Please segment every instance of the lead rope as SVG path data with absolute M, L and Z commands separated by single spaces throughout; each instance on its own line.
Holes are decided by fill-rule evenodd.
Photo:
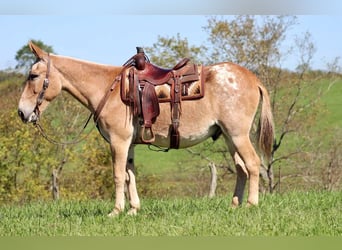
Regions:
M 148 148 L 150 151 L 157 152 L 166 152 L 164 153 L 170 152 L 168 151 L 172 148 L 166 148 L 156 145 L 152 144 L 148 144 Z
M 84 140 L 88 137 L 95 127 L 95 124 L 92 128 L 85 136 L 81 137 L 80 137 L 83 132 L 86 128 L 89 122 L 93 115 L 92 113 L 91 113 L 81 131 L 77 134 L 73 140 L 69 141 L 58 141 L 48 136 L 42 127 L 38 122 L 35 122 L 34 125 L 38 130 L 41 136 L 49 142 L 53 144 L 61 146 L 66 145 L 73 145 L 78 143 Z

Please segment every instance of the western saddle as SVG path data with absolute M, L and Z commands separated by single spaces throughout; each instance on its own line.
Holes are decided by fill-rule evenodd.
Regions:
M 152 64 L 149 59 L 145 54 L 143 48 L 137 46 L 137 54 L 130 58 L 124 65 L 124 69 L 121 74 L 121 98 L 124 103 L 130 106 L 132 114 L 139 117 L 142 127 L 141 139 L 143 143 L 152 144 L 155 140 L 155 136 L 152 127 L 152 125 L 160 113 L 159 103 L 166 102 L 170 103 L 171 109 L 170 142 L 170 148 L 179 148 L 179 139 L 180 135 L 178 130 L 181 112 L 181 100 L 194 100 L 204 97 L 204 90 L 202 78 L 203 76 L 202 67 L 191 63 L 188 58 L 184 58 L 171 69 L 162 68 Z

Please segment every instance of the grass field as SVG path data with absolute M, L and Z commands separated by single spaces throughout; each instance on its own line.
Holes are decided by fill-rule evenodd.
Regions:
M 203 198 L 161 199 L 142 199 L 142 209 L 137 216 L 130 216 L 123 214 L 116 218 L 108 218 L 107 214 L 114 205 L 109 201 L 77 201 L 41 202 L 22 205 L 4 205 L 0 207 L 0 236 L 61 236 L 65 235 L 74 236 L 80 235 L 91 236 L 200 236 L 316 236 L 342 236 L 342 230 L 342 191 L 339 192 L 293 192 L 280 195 L 271 195 L 261 196 L 260 206 L 248 208 L 244 206 L 236 209 L 229 208 L 230 199 L 223 197 L 217 197 L 213 199 Z

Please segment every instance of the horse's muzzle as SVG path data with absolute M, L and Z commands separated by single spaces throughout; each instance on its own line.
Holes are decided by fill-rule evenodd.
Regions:
M 24 123 L 32 122 L 36 122 L 38 119 L 38 115 L 34 112 L 33 112 L 29 114 L 25 114 L 25 112 L 20 109 L 18 109 L 18 114 L 21 119 Z

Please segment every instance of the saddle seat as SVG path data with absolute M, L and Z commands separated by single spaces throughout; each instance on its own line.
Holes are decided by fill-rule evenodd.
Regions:
M 166 83 L 172 76 L 172 72 L 175 71 L 179 70 L 185 66 L 190 60 L 191 59 L 185 58 L 184 58 L 172 68 L 168 69 L 162 68 L 151 63 L 146 63 L 144 69 L 139 71 L 138 70 L 138 74 L 139 80 L 144 80 L 149 82 L 153 84 L 154 85 L 160 85 Z

